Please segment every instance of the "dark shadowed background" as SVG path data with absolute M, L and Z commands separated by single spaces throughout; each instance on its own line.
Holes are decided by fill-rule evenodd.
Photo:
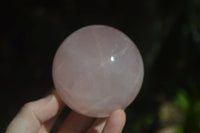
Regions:
M 143 57 L 145 66 L 145 77 L 142 89 L 135 101 L 126 109 L 127 115 L 127 122 L 123 133 L 200 133 L 200 0 L 84 0 L 80 1 L 76 0 L 66 0 L 52 1 L 46 0 L 42 1 L 26 0 L 18 0 L 5 2 L 0 4 L 0 84 L 0 103 L 1 108 L 0 113 L 0 132 L 4 132 L 7 125 L 16 114 L 19 109 L 28 101 L 35 100 L 44 96 L 53 88 L 52 75 L 51 77 L 52 61 L 55 53 L 58 47 L 65 38 L 71 33 L 81 27 L 92 24 L 100 24 L 109 25 L 119 29 L 129 36 L 135 42 Z

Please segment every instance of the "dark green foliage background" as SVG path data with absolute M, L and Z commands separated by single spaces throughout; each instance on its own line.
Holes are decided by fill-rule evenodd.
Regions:
M 3 2 L 0 5 L 1 9 L 0 14 L 0 75 L 1 87 L 0 99 L 1 103 L 0 120 L 0 132 L 4 132 L 7 125 L 23 104 L 29 101 L 37 99 L 47 94 L 53 87 L 51 71 L 53 57 L 58 47 L 65 38 L 72 32 L 81 27 L 92 24 L 101 24 L 113 26 L 121 30 L 131 38 L 137 45 L 143 57 L 145 66 L 145 76 L 142 89 L 135 101 L 126 109 L 127 115 L 127 122 L 124 131 L 126 133 L 152 133 L 156 132 L 160 133 L 164 130 L 168 130 L 167 133 L 200 133 L 200 0 L 84 0 L 80 1 L 76 0 L 43 1 L 25 0 Z

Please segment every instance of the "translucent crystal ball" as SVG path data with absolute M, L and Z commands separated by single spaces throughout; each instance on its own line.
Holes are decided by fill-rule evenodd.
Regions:
M 114 110 L 119 109 L 124 109 L 134 100 L 138 93 L 141 87 L 143 79 L 144 71 L 143 62 L 140 54 L 137 48 L 130 38 L 120 31 L 114 28 L 108 26 L 98 25 L 93 25 L 84 27 L 76 31 L 67 37 L 58 49 L 54 58 L 53 65 L 53 79 L 55 87 L 59 95 L 64 102 L 66 104 L 73 110 L 84 115 L 94 117 L 105 117 L 110 115 Z

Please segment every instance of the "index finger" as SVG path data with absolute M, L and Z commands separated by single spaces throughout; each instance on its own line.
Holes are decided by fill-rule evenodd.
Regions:
M 55 90 L 50 95 L 44 98 L 40 99 L 36 101 L 30 102 L 24 105 L 20 111 L 17 115 L 11 122 L 8 127 L 6 133 L 17 133 L 15 132 L 25 133 L 29 132 L 30 133 L 37 133 L 41 126 L 44 122 L 49 120 L 55 116 L 61 111 L 64 106 L 64 104 L 62 103 Z

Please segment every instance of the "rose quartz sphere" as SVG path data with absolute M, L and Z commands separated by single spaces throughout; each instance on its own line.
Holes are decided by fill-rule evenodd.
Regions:
M 66 38 L 57 51 L 53 63 L 53 79 L 55 87 L 59 95 L 64 102 L 66 104 L 73 110 L 79 113 L 87 116 L 96 117 L 105 117 L 110 115 L 114 110 L 119 109 L 124 109 L 134 100 L 140 89 L 143 79 L 144 70 L 143 66 L 143 62 L 140 54 L 137 48 L 133 42 L 125 34 L 118 30 L 114 28 L 108 26 L 98 25 L 93 25 L 84 27 L 76 31 Z

